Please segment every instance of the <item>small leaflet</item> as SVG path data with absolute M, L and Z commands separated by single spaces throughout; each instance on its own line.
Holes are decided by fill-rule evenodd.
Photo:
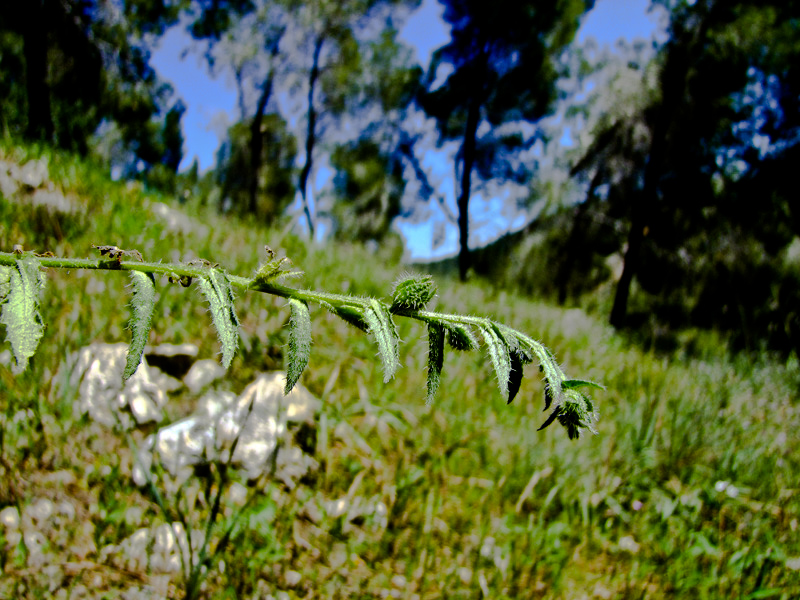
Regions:
M 308 363 L 311 349 L 311 323 L 309 311 L 306 302 L 290 298 L 289 303 L 291 310 L 291 315 L 289 323 L 289 342 L 288 346 L 286 384 L 284 393 L 288 394 L 294 387 Z
M 227 275 L 222 271 L 215 269 L 209 269 L 207 276 L 197 278 L 200 288 L 209 304 L 213 323 L 217 331 L 222 353 L 222 363 L 225 368 L 229 367 L 237 348 L 239 336 L 238 331 L 239 323 L 235 313 L 233 301 L 233 292 Z
M 399 367 L 398 344 L 399 338 L 394 324 L 389 313 L 384 305 L 375 299 L 371 299 L 369 304 L 364 311 L 364 319 L 369 327 L 369 331 L 373 336 L 378 346 L 384 369 L 384 382 L 391 380 Z
M 33 257 L 17 260 L 14 268 L 9 268 L 10 276 L 2 288 L 9 288 L 2 301 L 2 311 L 0 315 L 0 322 L 6 326 L 6 335 L 11 345 L 16 364 L 12 370 L 17 375 L 25 370 L 29 360 L 33 355 L 43 334 L 44 325 L 39 310 L 39 295 L 45 284 L 45 277 L 39 267 L 39 262 Z
M 132 333 L 130 346 L 128 350 L 125 369 L 123 373 L 123 381 L 128 380 L 135 372 L 141 362 L 142 355 L 147 342 L 152 320 L 156 294 L 153 274 L 131 270 L 130 275 L 133 285 L 133 293 L 131 301 L 131 311 L 130 328 Z
M 327 303 L 322 303 L 325 307 L 351 325 L 365 332 L 369 331 L 369 326 L 365 319 L 363 314 L 360 309 L 349 306 L 334 307 Z
M 508 383 L 508 397 L 507 404 L 510 404 L 516 396 L 521 386 L 523 375 L 523 369 L 524 363 L 522 355 L 516 350 L 512 350 L 509 355 L 511 366 Z
M 482 335 L 497 376 L 498 387 L 504 397 L 509 397 L 509 379 L 512 367 L 507 344 L 497 331 L 491 322 L 487 321 L 486 323 L 479 326 Z
M 445 333 L 444 327 L 438 324 L 428 323 L 428 338 L 429 344 L 426 404 L 431 405 L 438 390 L 443 366 Z

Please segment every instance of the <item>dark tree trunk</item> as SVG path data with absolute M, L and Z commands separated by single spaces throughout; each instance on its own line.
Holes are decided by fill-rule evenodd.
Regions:
M 312 168 L 314 146 L 316 141 L 316 123 L 317 115 L 314 103 L 314 94 L 319 74 L 319 60 L 325 36 L 321 34 L 316 40 L 313 57 L 312 67 L 309 74 L 308 111 L 307 134 L 305 147 L 306 155 L 305 162 L 300 175 L 299 186 L 303 204 L 303 208 L 308 224 L 311 237 L 314 238 L 314 226 L 310 211 L 307 194 L 308 179 Z
M 42 141 L 53 141 L 54 131 L 50 94 L 47 78 L 47 20 L 44 4 L 45 0 L 29 0 L 22 3 L 26 8 L 20 7 L 23 18 L 22 28 L 26 70 L 26 86 L 28 110 L 27 136 L 32 139 Z
M 627 247 L 624 257 L 624 263 L 623 270 L 615 291 L 615 295 L 609 322 L 616 328 L 624 327 L 627 315 L 627 306 L 630 293 L 630 287 L 634 276 L 638 270 L 645 231 L 647 224 L 647 213 L 645 205 L 649 200 L 645 194 L 637 203 L 639 210 L 635 209 L 632 218 L 631 227 L 629 231 Z
M 468 243 L 469 235 L 469 219 L 468 210 L 471 188 L 471 176 L 475 160 L 476 140 L 477 129 L 480 121 L 480 99 L 475 95 L 469 105 L 463 145 L 462 146 L 462 167 L 460 195 L 457 202 L 458 210 L 459 244 L 459 253 L 458 260 L 460 281 L 465 281 L 471 262 Z
M 625 253 L 623 271 L 616 288 L 614 301 L 609 321 L 612 326 L 620 328 L 625 325 L 631 284 L 640 267 L 642 250 L 647 229 L 651 224 L 652 216 L 659 199 L 660 180 L 666 167 L 671 130 L 680 126 L 681 111 L 684 107 L 684 99 L 690 65 L 690 57 L 694 44 L 705 37 L 711 18 L 708 14 L 697 29 L 685 29 L 674 33 L 661 79 L 662 100 L 654 117 L 653 132 L 650 155 L 645 169 L 644 184 L 640 198 L 634 198 L 627 248 Z
M 249 203 L 249 214 L 256 214 L 257 204 L 259 173 L 261 166 L 261 156 L 263 148 L 263 139 L 261 128 L 265 111 L 273 89 L 274 69 L 271 65 L 267 76 L 262 86 L 262 90 L 251 126 L 250 155 L 250 162 Z M 280 40 L 283 34 L 284 29 L 273 41 L 270 50 L 273 61 L 279 52 Z
M 250 158 L 249 205 L 249 210 L 250 214 L 255 214 L 257 210 L 258 186 L 263 146 L 263 136 L 261 131 L 261 127 L 265 110 L 272 91 L 273 83 L 273 72 L 271 69 L 269 74 L 263 85 L 262 90 L 251 125 Z

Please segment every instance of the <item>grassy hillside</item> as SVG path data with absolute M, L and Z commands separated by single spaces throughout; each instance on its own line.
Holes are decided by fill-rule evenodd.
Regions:
M 313 349 L 302 383 L 323 402 L 313 440 L 319 469 L 293 489 L 268 481 L 246 511 L 245 526 L 209 572 L 203 595 L 216 598 L 800 598 L 800 366 L 751 357 L 730 358 L 707 336 L 701 353 L 665 355 L 645 354 L 581 311 L 563 310 L 476 285 L 440 280 L 437 308 L 492 317 L 547 343 L 570 375 L 602 382 L 609 390 L 593 394 L 600 413 L 599 434 L 571 442 L 560 427 L 537 431 L 543 420 L 543 388 L 531 366 L 516 401 L 507 407 L 481 353 L 448 353 L 438 402 L 425 405 L 427 337 L 418 323 L 399 322 L 403 368 L 385 385 L 374 345 L 360 332 L 312 306 Z M 10 537 L 8 524 L 0 521 L 0 597 L 117 598 L 182 597 L 182 580 L 111 562 L 108 551 L 140 529 L 165 522 L 151 492 L 131 482 L 131 453 L 124 436 L 74 414 L 74 394 L 52 383 L 68 354 L 90 343 L 128 341 L 128 278 L 119 272 L 50 272 L 41 309 L 47 328 L 39 350 L 25 374 L 11 375 L 8 353 L 0 363 L 0 511 L 10 507 L 26 515 L 45 498 L 64 510 L 39 539 Z M 252 274 L 269 245 L 304 271 L 303 287 L 385 297 L 403 268 L 396 246 L 372 252 L 354 245 L 316 246 L 287 233 L 222 219 L 191 200 L 185 204 L 143 193 L 137 185 L 111 182 L 91 166 L 48 153 L 46 180 L 0 197 L 0 251 L 10 251 L 14 245 L 74 257 L 94 256 L 93 243 L 138 250 L 149 260 L 210 259 L 236 274 Z M 220 387 L 238 393 L 261 371 L 282 368 L 289 312 L 283 300 L 250 293 L 236 300 L 243 333 L 242 349 Z M 197 343 L 201 358 L 216 358 L 219 347 L 199 292 L 161 281 L 150 343 Z M 197 398 L 185 389 L 171 394 L 168 411 L 173 419 L 185 415 Z M 348 516 L 314 509 L 336 499 L 355 505 L 385 507 Z M 5 146 L 0 161 L 21 166 L 40 156 L 32 150 Z M 182 493 L 196 492 L 186 517 L 200 524 L 209 508 L 197 499 L 202 482 L 193 482 Z M 37 189 L 64 196 L 66 212 L 34 205 Z M 32 544 L 44 548 L 47 564 L 36 564 Z M 237 511 L 233 503 L 219 514 L 222 522 Z M 153 428 L 133 434 L 139 441 Z M 172 220 L 176 210 L 189 216 Z

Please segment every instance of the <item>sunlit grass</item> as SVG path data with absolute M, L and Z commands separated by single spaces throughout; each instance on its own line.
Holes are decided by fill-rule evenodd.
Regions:
M 440 279 L 436 308 L 493 317 L 546 343 L 569 372 L 602 382 L 609 390 L 594 394 L 600 414 L 599 435 L 570 442 L 561 428 L 536 432 L 543 420 L 543 387 L 534 368 L 528 368 L 520 395 L 507 407 L 483 356 L 448 351 L 438 401 L 425 405 L 426 336 L 418 323 L 399 322 L 403 369 L 386 385 L 373 343 L 359 331 L 312 306 L 313 345 L 309 367 L 301 381 L 324 402 L 316 429 L 317 472 L 292 491 L 272 483 L 247 511 L 245 528 L 206 581 L 208 597 L 254 597 L 287 593 L 288 597 L 515 598 L 794 598 L 800 596 L 800 408 L 797 397 L 800 374 L 796 360 L 783 365 L 766 357 L 731 357 L 708 341 L 702 353 L 646 354 L 584 311 L 558 309 L 481 285 Z M 52 597 L 59 589 L 85 591 L 91 597 L 117 597 L 120 590 L 153 589 L 180 598 L 180 577 L 164 579 L 105 561 L 102 550 L 143 528 L 164 522 L 151 497 L 131 482 L 132 459 L 123 438 L 72 413 L 74 391 L 51 383 L 68 354 L 93 341 L 118 342 L 128 339 L 128 280 L 122 273 L 52 272 L 43 301 L 45 335 L 28 371 L 16 377 L 0 364 L 0 471 L 0 510 L 12 506 L 22 514 L 42 499 L 71 504 L 75 511 L 44 531 L 50 549 L 72 566 L 56 575 L 28 564 L 26 541 L 9 542 L 0 524 L 0 597 Z M 402 270 L 395 246 L 372 252 L 358 246 L 309 244 L 285 231 L 268 231 L 221 218 L 208 209 L 142 193 L 137 186 L 109 182 L 96 168 L 55 154 L 49 157 L 50 177 L 66 195 L 72 194 L 86 209 L 74 215 L 50 215 L 0 199 L 0 250 L 17 245 L 79 257 L 93 255 L 92 243 L 136 248 L 149 260 L 210 259 L 236 274 L 250 274 L 265 257 L 264 244 L 289 257 L 307 274 L 299 284 L 310 288 L 386 297 Z M 236 299 L 244 340 L 223 387 L 238 393 L 262 370 L 281 367 L 289 311 L 282 300 L 251 293 Z M 150 342 L 197 343 L 202 358 L 218 356 L 216 337 L 200 293 L 161 281 Z M 152 210 L 157 202 L 188 213 L 197 227 L 176 229 Z M 343 498 L 352 506 L 373 507 L 353 519 L 325 513 L 325 502 Z M 168 412 L 177 418 L 196 400 L 186 393 L 173 397 Z M 21 161 L 37 156 L 33 150 L 4 148 L 5 157 Z M 236 512 L 232 504 L 221 518 L 228 519 Z

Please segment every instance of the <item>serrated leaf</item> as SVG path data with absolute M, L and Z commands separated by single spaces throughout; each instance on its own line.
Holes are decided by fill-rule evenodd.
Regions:
M 45 277 L 39 267 L 39 262 L 31 257 L 16 261 L 15 267 L 10 269 L 9 288 L 3 300 L 0 322 L 6 326 L 6 336 L 11 345 L 15 360 L 14 373 L 18 374 L 25 370 L 29 360 L 33 355 L 43 334 L 44 325 L 39 312 L 39 296 L 45 282 Z
M 469 351 L 475 349 L 477 346 L 477 341 L 474 336 L 472 331 L 467 327 L 456 324 L 449 324 L 445 326 L 447 334 L 447 343 L 454 349 L 460 351 Z
M 131 270 L 130 275 L 133 285 L 133 292 L 131 302 L 131 312 L 130 327 L 132 334 L 126 360 L 126 365 L 123 375 L 123 381 L 128 380 L 136 371 L 140 363 L 150 330 L 156 295 L 153 274 Z
M 444 350 L 445 332 L 444 327 L 438 324 L 428 323 L 428 338 L 429 344 L 426 404 L 430 405 L 438 390 L 443 366 Z
M 369 331 L 375 339 L 383 365 L 384 373 L 384 382 L 388 382 L 394 375 L 399 366 L 398 345 L 399 337 L 390 314 L 384 305 L 375 299 L 371 299 L 369 304 L 364 311 L 364 318 L 369 327 Z
M 560 413 L 561 407 L 557 406 L 551 413 L 546 420 L 536 431 L 541 431 L 546 428 L 556 420 Z
M 424 309 L 428 302 L 432 299 L 436 292 L 436 285 L 430 275 L 420 277 L 416 276 L 410 276 L 405 279 L 398 282 L 393 289 L 390 311 L 393 312 L 400 310 L 419 310 Z
M 233 302 L 234 298 L 229 279 L 224 272 L 216 269 L 209 269 L 207 275 L 198 278 L 199 286 L 209 304 L 212 320 L 218 335 L 222 353 L 222 363 L 225 368 L 229 367 L 237 348 L 239 336 L 238 332 L 239 322 L 236 316 Z
M 487 322 L 479 326 L 480 331 L 482 335 L 497 377 L 498 386 L 502 395 L 507 398 L 509 394 L 509 378 L 511 370 L 511 361 L 509 355 L 509 350 L 506 342 L 501 336 L 491 322 Z
M 289 323 L 289 345 L 287 357 L 287 363 L 286 385 L 283 393 L 288 394 L 296 384 L 309 361 L 311 345 L 311 323 L 309 311 L 306 302 L 290 298 L 289 303 L 291 310 L 291 315 Z
M 524 363 L 523 356 L 516 350 L 511 350 L 509 355 L 511 366 L 508 383 L 508 399 L 507 404 L 510 404 L 514 399 L 520 389 L 523 376 L 523 369 Z
M 546 383 L 544 391 L 545 399 L 545 404 L 544 409 L 545 411 L 549 409 L 552 403 L 553 399 L 553 395 L 550 383 Z

